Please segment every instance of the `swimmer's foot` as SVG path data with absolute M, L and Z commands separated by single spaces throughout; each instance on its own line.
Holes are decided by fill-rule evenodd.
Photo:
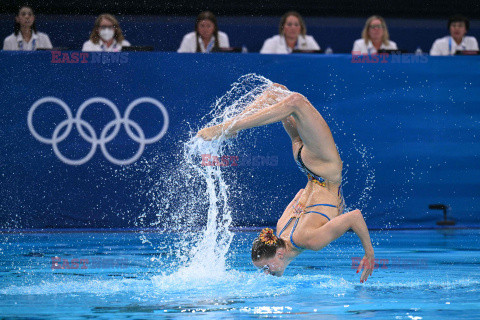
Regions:
M 211 127 L 205 128 L 201 130 L 197 133 L 197 136 L 207 141 L 215 140 L 221 138 L 219 137 L 223 137 L 227 139 L 230 138 L 237 136 L 237 132 L 226 130 L 224 130 L 225 125 L 221 124 L 220 125 L 216 125 Z

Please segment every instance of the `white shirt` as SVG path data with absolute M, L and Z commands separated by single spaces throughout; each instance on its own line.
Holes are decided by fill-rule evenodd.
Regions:
M 180 53 L 195 53 L 197 46 L 197 40 L 198 42 L 202 53 L 209 52 L 213 47 L 215 39 L 215 36 L 212 37 L 209 43 L 206 48 L 200 37 L 197 38 L 195 32 L 190 32 L 183 37 L 181 44 L 177 52 Z M 226 33 L 218 31 L 218 35 L 219 39 L 218 38 L 220 48 L 229 48 L 230 46 L 228 37 Z
M 457 50 L 461 51 L 466 50 L 479 50 L 478 44 L 476 38 L 471 36 L 465 36 L 462 41 L 458 46 L 455 40 L 450 36 L 446 36 L 435 40 L 430 51 L 430 55 L 435 56 L 443 56 L 454 55 Z
M 287 44 L 284 36 L 278 35 L 273 36 L 273 37 L 266 39 L 260 51 L 261 54 L 287 54 L 292 53 L 292 49 Z M 320 50 L 320 46 L 317 43 L 312 36 L 306 35 L 307 36 L 300 35 L 297 40 L 297 43 L 294 49 L 303 50 Z
M 370 39 L 366 45 L 364 38 L 360 39 L 357 39 L 354 43 L 352 51 L 352 54 L 361 55 L 371 54 L 375 54 L 378 52 L 377 51 L 373 44 L 371 40 Z M 387 50 L 397 50 L 397 44 L 393 41 L 389 40 L 389 44 L 387 45 L 386 45 L 382 42 L 380 49 Z
M 93 43 L 90 39 L 83 44 L 82 51 L 93 52 L 101 51 L 108 52 L 117 52 L 121 51 L 122 47 L 126 47 L 131 45 L 127 40 L 123 40 L 121 44 L 118 44 L 116 40 L 114 38 L 113 42 L 109 48 L 104 42 L 100 38 L 98 44 Z
M 48 36 L 44 33 L 38 32 L 37 33 L 33 32 L 30 41 L 26 42 L 23 38 L 20 31 L 16 37 L 14 33 L 4 39 L 3 50 L 9 50 L 16 51 L 14 50 L 23 51 L 31 51 L 39 49 L 52 49 L 52 45 L 50 40 Z

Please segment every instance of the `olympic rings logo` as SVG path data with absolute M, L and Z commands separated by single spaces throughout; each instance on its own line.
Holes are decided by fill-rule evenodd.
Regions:
M 54 152 L 59 159 L 63 162 L 70 165 L 80 165 L 84 164 L 90 160 L 96 152 L 97 146 L 100 146 L 103 154 L 110 162 L 119 165 L 127 165 L 132 163 L 139 159 L 143 152 L 146 144 L 151 144 L 156 142 L 162 138 L 168 129 L 169 121 L 169 117 L 166 108 L 158 100 L 148 97 L 142 97 L 135 100 L 129 104 L 123 117 L 120 116 L 120 112 L 115 104 L 106 98 L 98 97 L 91 98 L 85 101 L 79 108 L 74 119 L 71 110 L 65 102 L 55 97 L 45 97 L 36 101 L 31 107 L 29 111 L 27 121 L 29 129 L 32 135 L 39 141 L 46 144 L 51 144 Z M 66 113 L 67 119 L 59 123 L 54 130 L 51 138 L 41 136 L 36 130 L 33 125 L 33 116 L 36 109 L 44 103 L 54 103 L 60 106 Z M 163 126 L 158 134 L 150 138 L 146 138 L 143 130 L 140 125 L 129 118 L 132 111 L 135 107 L 142 103 L 150 103 L 157 107 L 161 112 L 163 116 Z M 91 148 L 86 156 L 77 160 L 67 158 L 59 151 L 58 144 L 67 138 L 71 131 L 74 123 L 77 130 L 82 138 L 91 144 Z M 99 139 L 91 124 L 82 119 L 82 114 L 88 106 L 95 103 L 101 103 L 109 107 L 115 115 L 115 119 L 106 124 L 101 133 Z M 139 144 L 138 150 L 131 158 L 125 159 L 118 159 L 112 156 L 107 150 L 106 145 L 116 137 L 121 127 L 123 125 L 128 136 L 133 140 Z M 136 132 L 136 135 L 132 130 L 132 126 Z M 66 127 L 62 134 L 61 132 L 64 127 Z

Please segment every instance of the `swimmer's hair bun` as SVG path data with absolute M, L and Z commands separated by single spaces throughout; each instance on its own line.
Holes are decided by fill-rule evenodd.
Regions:
M 276 245 L 278 239 L 273 232 L 273 230 L 269 228 L 264 228 L 261 232 L 259 236 L 259 238 L 261 241 L 263 243 L 267 245 Z

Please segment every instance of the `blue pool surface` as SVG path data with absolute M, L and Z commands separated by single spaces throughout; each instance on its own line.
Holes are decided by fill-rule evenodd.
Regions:
M 137 232 L 71 232 L 1 233 L 0 268 L 0 319 L 162 319 L 181 318 L 194 315 L 202 319 L 263 318 L 268 317 L 290 319 L 480 319 L 480 230 L 446 230 L 396 231 L 371 231 L 378 267 L 366 283 L 362 284 L 352 265 L 363 253 L 357 237 L 352 233 L 347 234 L 320 252 L 304 252 L 290 265 L 282 279 L 259 273 L 250 262 L 250 244 L 257 233 L 249 231 L 237 231 L 226 259 L 227 267 L 223 272 L 196 271 L 180 266 L 170 248 L 176 239 L 175 234 L 145 233 L 144 238 Z

